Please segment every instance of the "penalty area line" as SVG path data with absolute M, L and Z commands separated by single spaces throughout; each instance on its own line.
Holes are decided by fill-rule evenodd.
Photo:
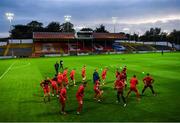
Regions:
M 16 62 L 12 63 L 8 68 L 9 69 L 5 69 L 7 70 L 0 76 L 0 80 L 9 72 L 12 67 Z

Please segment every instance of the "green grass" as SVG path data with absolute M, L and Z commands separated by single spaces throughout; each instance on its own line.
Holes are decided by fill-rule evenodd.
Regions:
M 67 91 L 68 95 L 66 110 L 68 114 L 65 117 L 59 114 L 60 107 L 57 99 L 53 96 L 50 103 L 43 103 L 43 92 L 39 85 L 41 80 L 46 76 L 52 77 L 55 73 L 53 64 L 61 58 L 45 58 L 23 59 L 0 60 L 0 76 L 4 73 L 11 64 L 15 63 L 10 70 L 0 81 L 0 121 L 76 121 L 180 121 L 180 95 L 180 53 L 165 53 L 163 57 L 159 52 L 155 54 L 133 54 L 89 56 L 67 57 L 62 57 L 65 66 L 69 68 L 69 72 L 72 68 L 76 68 L 76 80 L 80 85 L 81 81 L 81 68 L 85 63 L 87 67 L 87 79 L 90 80 L 86 89 L 85 90 L 84 105 L 82 114 L 79 116 L 76 115 L 76 111 L 78 104 L 75 95 L 78 87 L 72 87 Z M 158 94 L 156 97 L 152 96 L 151 91 L 147 89 L 140 102 L 137 101 L 134 93 L 133 92 L 128 100 L 128 104 L 125 109 L 121 104 L 116 104 L 116 92 L 113 88 L 113 82 L 115 79 L 115 75 L 114 75 L 116 67 L 124 66 L 125 64 L 127 67 L 128 81 L 133 74 L 136 74 L 139 80 L 138 88 L 141 93 L 143 87 L 142 78 L 144 77 L 143 70 L 145 73 L 149 72 L 155 78 L 154 89 Z M 99 68 L 99 72 L 101 75 L 101 68 L 103 68 L 107 65 L 110 69 L 107 74 L 107 85 L 103 87 L 104 93 L 104 100 L 102 103 L 98 103 L 93 100 L 94 91 L 93 90 L 92 74 L 95 68 Z M 125 92 L 126 95 L 127 90 Z

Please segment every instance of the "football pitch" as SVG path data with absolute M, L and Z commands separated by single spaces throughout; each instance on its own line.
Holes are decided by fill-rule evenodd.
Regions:
M 60 122 L 71 121 L 90 121 L 119 121 L 168 121 L 180 121 L 180 69 L 180 53 L 164 53 L 163 57 L 160 53 L 152 53 L 148 54 L 132 54 L 110 55 L 84 56 L 57 57 L 53 58 L 36 58 L 18 59 L 0 60 L 0 121 L 56 121 Z M 71 86 L 67 91 L 68 100 L 67 98 L 66 109 L 67 115 L 62 115 L 59 113 L 60 109 L 59 103 L 56 97 L 51 97 L 51 102 L 45 103 L 43 101 L 43 91 L 40 85 L 40 81 L 46 77 L 46 76 L 53 77 L 55 73 L 54 66 L 55 62 L 61 59 L 64 61 L 64 66 L 68 68 L 68 76 L 72 68 L 76 68 L 76 73 L 75 78 L 77 82 L 78 86 L 75 87 Z M 137 102 L 135 93 L 131 93 L 131 94 L 127 101 L 127 107 L 123 107 L 123 103 L 116 104 L 116 92 L 113 88 L 115 77 L 115 70 L 126 65 L 127 66 L 128 86 L 129 88 L 129 80 L 135 73 L 139 81 L 138 88 L 139 92 L 141 92 L 143 87 L 142 79 L 148 71 L 155 79 L 154 85 L 154 89 L 157 93 L 157 96 L 153 96 L 149 88 L 146 90 L 144 96 L 141 96 L 141 100 Z M 107 84 L 101 88 L 104 90 L 103 97 L 103 101 L 100 103 L 94 101 L 93 98 L 94 94 L 92 76 L 95 68 L 98 68 L 99 75 L 101 75 L 102 69 L 107 66 L 110 69 L 107 73 Z M 84 103 L 81 115 L 76 115 L 76 111 L 78 106 L 75 95 L 79 85 L 81 84 L 81 70 L 83 65 L 86 65 L 88 85 L 85 89 Z M 125 96 L 127 94 L 128 88 L 125 92 Z

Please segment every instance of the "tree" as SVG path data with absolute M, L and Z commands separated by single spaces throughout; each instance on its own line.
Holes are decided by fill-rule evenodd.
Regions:
M 46 31 L 51 32 L 60 32 L 60 27 L 61 27 L 59 22 L 51 22 L 51 24 L 50 22 L 46 28 Z
M 33 32 L 37 32 L 44 31 L 44 28 L 42 26 L 44 25 L 40 22 L 36 21 L 31 21 L 31 22 L 25 25 L 14 25 L 12 30 L 11 32 L 12 38 L 16 38 L 21 39 L 25 38 L 23 39 L 32 38 Z
M 32 21 L 26 25 L 31 27 L 32 28 L 36 28 L 44 26 L 43 25 L 43 23 L 36 21 Z
M 74 27 L 75 26 L 71 23 L 69 22 L 65 22 L 67 23 L 62 23 L 64 24 L 60 25 L 60 28 L 61 32 L 75 32 Z
M 79 31 L 93 31 L 93 29 L 89 28 L 83 28 Z
M 145 41 L 160 41 L 161 39 L 161 28 L 150 28 L 150 30 L 147 30 L 144 35 L 140 37 L 140 40 Z
M 11 33 L 12 38 L 19 39 L 23 39 L 32 38 L 32 32 L 28 31 L 30 30 L 30 27 L 26 25 L 14 25 L 12 30 Z
M 43 23 L 36 21 L 32 21 L 26 25 L 30 28 L 29 29 L 28 32 L 31 33 L 36 32 L 40 32 L 45 31 L 43 27 L 42 28 L 43 24 Z
M 180 44 L 180 31 L 174 30 L 172 30 L 174 31 L 169 34 L 171 35 L 168 35 L 167 39 L 168 37 L 168 41 L 170 41 L 172 43 L 176 44 Z
M 104 28 L 106 27 L 102 24 L 94 30 L 94 32 L 101 33 L 110 33 Z

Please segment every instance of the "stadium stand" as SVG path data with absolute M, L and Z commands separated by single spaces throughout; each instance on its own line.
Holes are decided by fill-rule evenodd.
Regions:
M 168 50 L 172 50 L 171 45 L 173 45 L 168 42 L 145 42 L 127 41 L 125 35 L 118 33 L 96 33 L 89 31 L 85 32 L 81 31 L 82 32 L 72 33 L 48 32 L 34 32 L 33 35 L 33 39 L 15 39 L 9 40 L 9 43 L 0 43 L 4 45 L 0 47 L 0 55 L 3 56 L 8 56 L 27 57 L 31 56 L 34 57 L 38 57 L 46 55 L 77 55 L 86 53 L 87 54 L 97 54 L 113 52 L 116 53 L 116 52 L 125 53 L 143 51 L 151 51 Z
M 174 50 L 172 48 L 168 46 L 158 45 L 150 45 L 153 47 L 157 50 Z
M 63 54 L 68 54 L 68 53 L 72 54 L 93 52 L 95 53 L 100 51 L 102 52 L 113 51 L 112 44 L 116 39 L 125 39 L 125 35 L 120 34 L 116 33 L 94 33 L 90 31 L 84 32 L 82 31 L 75 34 L 76 33 L 61 33 L 43 32 L 35 32 L 33 33 L 34 47 L 34 54 L 40 55 L 49 54 L 58 54 L 62 51 Z M 45 47 L 47 48 L 43 48 L 43 44 L 46 44 Z M 50 44 L 51 42 L 51 45 L 47 46 L 47 43 Z

